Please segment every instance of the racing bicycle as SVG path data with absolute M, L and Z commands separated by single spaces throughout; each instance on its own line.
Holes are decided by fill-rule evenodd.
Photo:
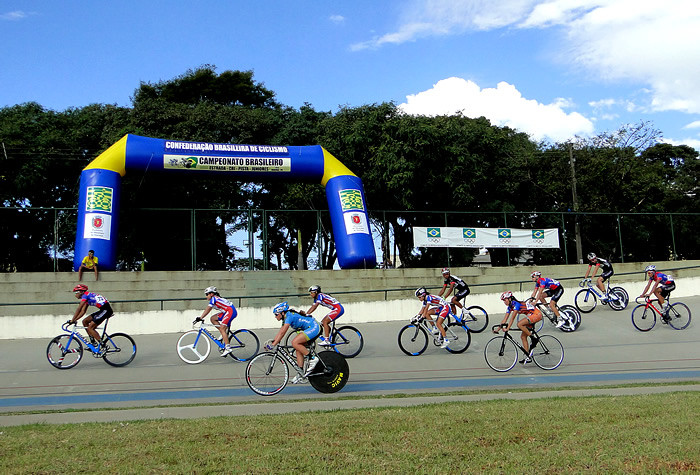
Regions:
M 663 324 L 667 324 L 671 327 L 677 330 L 683 330 L 689 326 L 691 319 L 691 312 L 687 305 L 681 302 L 670 303 L 670 298 L 668 298 L 668 308 L 665 310 L 660 310 L 652 303 L 659 299 L 651 299 L 645 296 L 644 303 L 640 303 L 638 297 L 635 301 L 639 304 L 633 309 L 631 317 L 633 325 L 637 330 L 645 332 L 650 330 L 656 325 L 657 313 Z
M 510 331 L 504 331 L 502 336 L 496 336 L 487 342 L 484 348 L 485 360 L 489 367 L 498 372 L 506 372 L 513 368 L 518 361 L 519 350 L 523 353 L 524 359 L 520 361 L 524 363 L 530 359 L 540 368 L 546 370 L 553 370 L 560 366 L 564 357 L 564 347 L 556 337 L 549 335 L 538 335 L 537 331 L 533 329 L 532 333 L 536 338 L 537 343 L 532 343 L 530 352 L 526 351 L 524 347 L 510 335 Z M 499 324 L 492 327 L 493 332 L 499 328 Z
M 480 333 L 487 327 L 489 318 L 488 314 L 484 308 L 475 305 L 468 307 L 463 306 L 457 321 L 461 321 L 468 325 L 469 331 L 473 333 Z M 456 315 L 451 312 L 446 319 L 448 326 L 451 320 L 450 319 L 455 317 Z
M 300 382 L 309 382 L 313 388 L 322 393 L 334 393 L 341 390 L 348 381 L 349 373 L 349 367 L 345 358 L 340 354 L 333 351 L 322 351 L 317 353 L 310 344 L 308 359 L 316 355 L 320 360 L 311 373 L 304 377 L 305 373 L 303 368 L 298 365 L 291 346 L 278 344 L 274 350 L 262 352 L 249 361 L 246 367 L 245 374 L 246 382 L 252 391 L 263 396 L 272 396 L 282 391 L 287 385 L 289 381 L 289 366 L 297 373 Z
M 58 369 L 69 369 L 75 367 L 81 360 L 85 349 L 91 352 L 93 357 L 102 359 L 111 366 L 120 367 L 128 365 L 134 358 L 137 350 L 136 345 L 132 337 L 124 333 L 107 334 L 106 330 L 109 318 L 104 323 L 100 342 L 95 342 L 77 331 L 81 329 L 86 329 L 86 327 L 78 327 L 76 323 L 66 322 L 61 327 L 66 333 L 54 337 L 50 342 L 47 348 L 47 359 L 52 366 Z M 74 326 L 73 330 L 69 329 Z
M 330 330 L 329 337 L 331 344 L 327 348 L 342 355 L 346 358 L 352 358 L 356 356 L 362 351 L 364 344 L 364 340 L 360 331 L 356 328 L 347 324 L 337 328 L 333 319 L 330 324 Z M 285 346 L 291 346 L 291 342 L 298 332 L 295 331 L 288 334 L 285 341 Z M 316 339 L 311 343 L 315 348 Z
M 197 364 L 202 362 L 209 356 L 211 349 L 211 341 L 218 347 L 219 353 L 222 353 L 226 347 L 221 338 L 220 333 L 218 338 L 213 335 L 205 326 L 215 327 L 215 325 L 205 325 L 202 320 L 196 319 L 192 323 L 193 329 L 186 332 L 178 339 L 176 347 L 178 355 L 183 362 L 190 364 Z M 259 340 L 255 333 L 246 329 L 241 329 L 234 331 L 229 330 L 228 333 L 229 342 L 234 351 L 226 355 L 237 361 L 247 361 L 254 357 L 258 352 L 259 348 Z
M 590 278 L 582 280 L 579 284 L 580 287 L 586 287 L 578 291 L 574 299 L 575 306 L 580 312 L 587 313 L 592 311 L 596 308 L 599 298 L 603 305 L 608 304 L 614 310 L 619 311 L 625 309 L 629 302 L 629 296 L 624 288 L 618 286 L 610 288 L 610 280 L 606 280 L 606 290 L 605 294 L 601 293 L 597 286 L 593 284 Z
M 398 338 L 398 344 L 401 350 L 406 354 L 410 356 L 420 356 L 426 349 L 431 338 L 434 345 L 440 347 L 443 341 L 434 321 L 431 325 L 423 316 L 419 314 L 412 318 L 409 324 L 405 326 L 399 331 Z M 468 348 L 471 342 L 471 332 L 466 322 L 452 315 L 455 321 L 448 322 L 448 319 L 443 320 L 443 324 L 449 344 L 445 349 L 451 353 L 462 353 Z

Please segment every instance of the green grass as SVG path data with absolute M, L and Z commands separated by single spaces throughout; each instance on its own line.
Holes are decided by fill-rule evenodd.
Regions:
M 700 428 L 696 422 L 700 411 L 700 392 L 690 391 L 654 395 L 559 398 L 493 401 L 260 416 L 61 425 L 33 425 L 0 428 L 0 474 L 102 471 L 110 473 L 393 473 L 528 472 L 608 472 L 659 473 L 681 471 L 700 472 Z

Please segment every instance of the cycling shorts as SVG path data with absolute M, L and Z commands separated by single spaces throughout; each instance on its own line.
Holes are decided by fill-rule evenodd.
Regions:
M 530 323 L 530 324 L 534 324 L 542 320 L 542 314 L 540 310 L 536 309 L 526 314 L 525 317 Z
M 219 313 L 218 317 L 218 321 L 222 324 L 226 325 L 227 327 L 231 325 L 232 320 L 236 318 L 237 314 L 237 310 L 233 307 L 229 307 L 226 311 Z
M 462 300 L 463 299 L 468 295 L 470 294 L 470 290 L 468 286 L 467 287 L 454 293 L 454 298 L 458 301 Z
M 307 329 L 303 330 L 299 329 L 294 329 L 301 334 L 305 335 L 307 341 L 312 340 L 318 337 L 321 333 L 321 328 L 318 322 L 313 318 L 313 322 Z
M 667 284 L 662 284 L 658 287 L 660 287 L 660 294 L 665 298 L 669 296 L 672 291 L 676 288 L 675 282 L 671 282 Z
M 111 305 L 106 301 L 97 311 L 91 314 L 92 320 L 96 325 L 100 325 L 104 321 L 113 315 L 113 310 L 111 309 Z
M 333 321 L 338 318 L 344 314 L 344 307 L 340 304 L 336 304 L 338 305 L 334 305 L 332 310 L 323 318 L 328 318 L 332 321 Z
M 564 290 L 563 286 L 559 285 L 559 286 L 553 289 L 545 289 L 544 293 L 547 297 L 551 297 L 551 300 L 557 302 L 562 296 L 564 292 Z
M 602 278 L 602 282 L 604 282 L 608 280 L 614 273 L 613 269 L 612 271 L 611 269 L 610 271 L 602 273 L 600 277 Z

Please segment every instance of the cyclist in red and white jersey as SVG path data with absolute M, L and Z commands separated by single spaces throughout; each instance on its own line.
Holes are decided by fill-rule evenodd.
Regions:
M 319 305 L 327 308 L 331 310 L 320 322 L 323 328 L 323 334 L 319 339 L 319 344 L 323 346 L 330 346 L 331 344 L 329 336 L 330 332 L 330 323 L 344 314 L 344 308 L 337 299 L 327 294 L 321 292 L 321 287 L 318 285 L 312 285 L 308 290 L 313 300 L 313 304 L 306 312 L 302 312 L 302 315 L 309 315 L 317 309 Z
M 85 315 L 89 306 L 95 306 L 98 310 L 85 318 L 82 322 L 93 344 L 95 344 L 100 340 L 100 336 L 96 329 L 101 323 L 113 315 L 113 311 L 109 302 L 101 295 L 97 293 L 88 291 L 88 287 L 82 283 L 74 287 L 73 291 L 76 297 L 81 300 L 78 307 L 75 312 L 73 318 L 67 322 L 72 324 Z
M 217 326 L 222 336 L 222 342 L 226 345 L 224 350 L 220 356 L 225 357 L 233 351 L 228 336 L 228 332 L 231 322 L 237 315 L 237 311 L 232 303 L 228 300 L 221 297 L 216 287 L 210 286 L 204 290 L 205 295 L 209 302 L 207 307 L 197 320 L 204 321 L 204 317 L 210 313 L 215 308 L 218 312 L 211 316 L 210 320 L 213 325 Z
M 660 305 L 667 311 L 668 306 L 664 307 L 663 306 L 665 299 L 670 296 L 671 291 L 675 290 L 676 286 L 673 278 L 670 274 L 666 274 L 656 271 L 656 265 L 649 265 L 644 269 L 649 279 L 645 288 L 641 295 L 637 298 L 642 298 L 652 294 L 653 293 L 658 299 Z M 652 285 L 653 282 L 653 287 L 649 290 Z
M 419 315 L 424 317 L 427 321 L 432 322 L 431 315 L 437 315 L 437 321 L 435 326 L 432 330 L 433 334 L 441 334 L 443 341 L 441 348 L 446 348 L 449 344 L 449 340 L 447 339 L 445 330 L 442 323 L 448 315 L 450 311 L 450 306 L 444 299 L 438 296 L 429 294 L 425 287 L 421 287 L 415 291 L 415 296 L 422 301 L 423 305 Z

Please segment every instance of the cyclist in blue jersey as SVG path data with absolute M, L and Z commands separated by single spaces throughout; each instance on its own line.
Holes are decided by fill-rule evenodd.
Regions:
M 648 265 L 645 269 L 648 279 L 647 285 L 642 293 L 638 298 L 642 298 L 652 294 L 653 293 L 658 298 L 659 304 L 666 313 L 668 309 L 668 305 L 664 306 L 665 299 L 670 296 L 671 291 L 675 290 L 676 286 L 673 278 L 670 274 L 666 274 L 656 271 L 656 265 Z M 653 286 L 649 292 L 649 290 L 652 285 L 653 281 Z
M 449 345 L 449 341 L 446 336 L 446 332 L 442 324 L 444 320 L 448 315 L 450 310 L 449 306 L 445 300 L 438 296 L 429 294 L 425 287 L 421 287 L 415 291 L 415 296 L 422 301 L 422 308 L 419 315 L 424 317 L 427 321 L 432 322 L 431 315 L 437 315 L 437 322 L 432 330 L 433 334 L 441 334 L 443 341 L 440 348 L 445 348 Z
M 300 368 L 304 368 L 304 359 L 310 352 L 306 345 L 310 341 L 318 337 L 321 333 L 320 324 L 311 316 L 303 315 L 297 311 L 290 308 L 287 302 L 282 302 L 273 307 L 273 313 L 278 321 L 283 321 L 282 326 L 276 336 L 266 345 L 266 349 L 271 350 L 282 341 L 289 328 L 299 332 L 292 341 L 292 345 L 296 352 L 297 363 Z M 315 356 L 308 360 L 308 365 L 303 376 L 298 375 L 293 379 L 292 383 L 296 384 L 306 382 L 306 378 L 312 371 L 319 362 L 318 356 Z
M 74 287 L 73 291 L 76 297 L 81 300 L 78 307 L 75 312 L 73 318 L 66 323 L 74 324 L 79 319 L 85 315 L 89 306 L 95 306 L 98 310 L 85 318 L 82 322 L 90 338 L 92 344 L 96 344 L 100 340 L 100 336 L 96 329 L 101 323 L 113 315 L 113 311 L 109 302 L 101 295 L 93 292 L 89 292 L 87 286 L 82 283 Z
M 467 285 L 465 281 L 456 276 L 452 276 L 449 268 L 442 268 L 442 275 L 444 279 L 443 286 L 438 295 L 446 300 L 453 291 L 453 296 L 450 302 L 452 313 L 457 314 L 456 307 L 461 309 L 463 306 L 460 300 L 464 299 L 470 292 L 469 286 Z M 444 298 L 443 293 L 445 293 Z
M 602 269 L 602 274 L 597 278 L 596 284 L 604 296 L 602 301 L 608 301 L 609 297 L 606 293 L 605 286 L 604 284 L 614 273 L 612 264 L 606 260 L 596 256 L 596 254 L 591 252 L 587 256 L 589 263 L 587 271 L 584 277 L 584 280 L 590 278 L 594 280 L 599 268 Z M 593 269 L 593 273 L 590 275 L 591 271 Z
M 331 310 L 321 321 L 323 328 L 323 334 L 319 340 L 319 344 L 323 346 L 330 346 L 331 342 L 329 337 L 330 331 L 330 323 L 344 314 L 344 308 L 337 299 L 327 294 L 321 292 L 321 287 L 318 285 L 312 285 L 308 290 L 313 300 L 312 306 L 305 312 L 299 312 L 303 315 L 309 315 L 317 309 L 319 305 L 323 306 Z
M 224 358 L 234 350 L 230 344 L 228 333 L 232 321 L 237 315 L 237 311 L 233 304 L 228 300 L 221 297 L 216 287 L 210 286 L 204 290 L 205 295 L 209 302 L 207 307 L 200 316 L 195 320 L 204 321 L 204 317 L 208 315 L 213 308 L 219 312 L 211 316 L 211 323 L 217 327 L 221 334 L 221 339 L 225 345 L 225 350 L 219 355 Z
M 507 331 L 511 328 L 513 322 L 518 314 L 524 314 L 526 317 L 518 321 L 517 326 L 521 331 L 521 340 L 524 348 L 529 355 L 537 344 L 539 340 L 532 332 L 535 323 L 539 322 L 543 318 L 542 313 L 529 302 L 519 302 L 509 290 L 501 294 L 501 299 L 507 307 L 505 315 L 501 323 L 500 327 L 494 327 L 493 333 L 498 333 L 500 330 Z M 529 356 L 519 362 L 525 364 L 531 361 Z M 528 336 L 531 337 L 532 345 L 529 345 Z
M 563 286 L 556 280 L 549 278 L 543 278 L 541 272 L 536 271 L 531 274 L 532 281 L 535 282 L 535 287 L 532 293 L 531 297 L 536 302 L 547 303 L 545 297 L 550 297 L 549 307 L 553 311 L 557 318 L 556 328 L 560 328 L 567 322 L 561 316 L 558 309 L 557 303 L 563 294 L 564 290 Z

